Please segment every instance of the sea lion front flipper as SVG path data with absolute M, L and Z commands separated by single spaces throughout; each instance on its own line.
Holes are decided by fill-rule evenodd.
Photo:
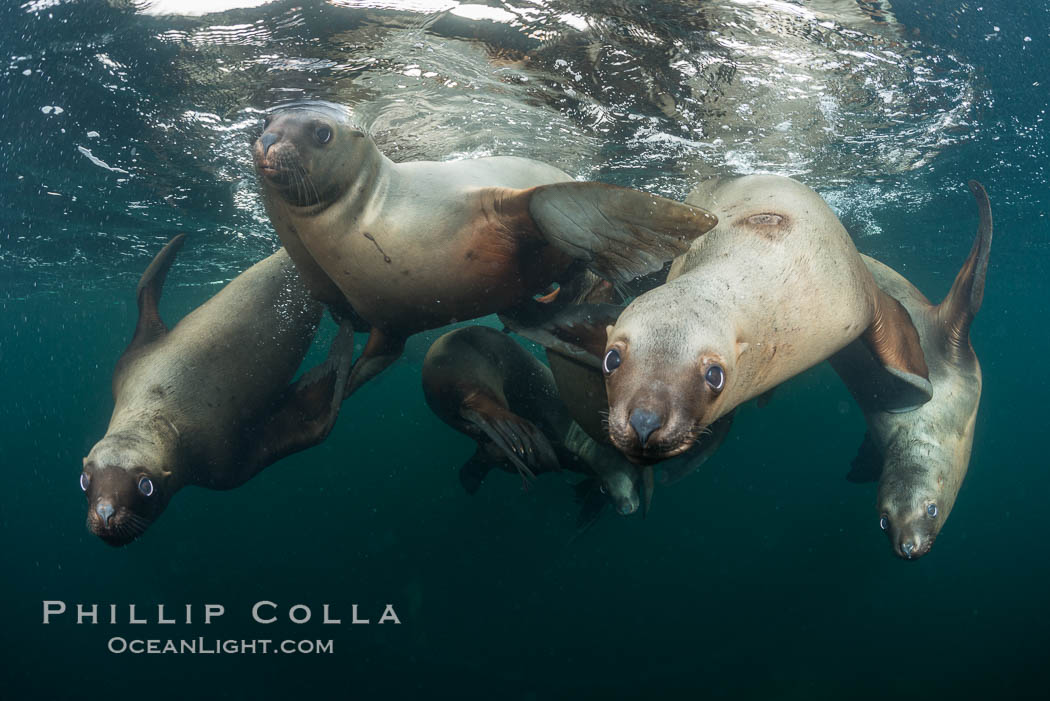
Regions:
M 599 480 L 595 477 L 587 477 L 573 486 L 574 500 L 580 507 L 576 523 L 577 533 L 573 536 L 574 540 L 591 528 L 601 516 L 610 502 L 608 496 L 602 492 Z
M 396 361 L 403 354 L 405 342 L 403 337 L 391 335 L 373 326 L 365 348 L 353 365 L 343 398 L 347 398 L 368 381 L 376 376 Z
M 933 387 L 929 380 L 929 373 L 917 331 L 907 311 L 900 302 L 873 284 L 875 307 L 872 323 L 861 336 L 861 340 L 884 371 L 879 381 L 881 388 L 877 401 L 882 410 L 897 413 L 911 411 L 929 401 L 933 395 Z
M 479 446 L 474 455 L 460 467 L 459 474 L 460 483 L 468 494 L 472 495 L 477 492 L 487 475 L 494 466 L 491 460 L 487 456 L 483 447 Z
M 325 362 L 309 370 L 285 390 L 272 413 L 263 425 L 254 444 L 255 460 L 250 462 L 257 471 L 289 455 L 321 443 L 329 434 L 338 416 L 345 387 L 349 380 L 351 370 L 354 344 L 352 326 L 344 323 L 333 340 Z
M 544 305 L 530 301 L 499 314 L 499 319 L 512 331 L 547 348 L 599 370 L 605 352 L 607 328 L 616 322 L 623 308 L 613 304 L 577 304 L 551 310 Z
M 576 259 L 584 261 L 600 276 L 616 284 L 624 284 L 640 276 L 659 271 L 667 261 L 687 251 L 691 242 L 714 227 L 718 221 L 715 215 L 703 209 L 641 191 L 595 182 L 562 182 L 522 191 L 522 196 L 528 197 L 528 211 L 538 230 L 549 243 Z
M 655 486 L 654 469 L 653 465 L 646 465 L 641 468 L 642 478 L 642 515 L 644 519 L 651 509 L 651 505 Z
M 851 463 L 851 468 L 846 478 L 849 482 L 860 483 L 876 482 L 881 478 L 884 462 L 884 457 L 876 443 L 872 440 L 870 432 L 866 432 L 861 445 L 858 450 L 857 454 Z
M 531 479 L 538 473 L 558 470 L 560 466 L 554 450 L 545 436 L 533 423 L 509 410 L 489 395 L 481 392 L 475 392 L 464 402 L 459 415 L 487 437 L 519 471 L 524 478 Z
M 150 343 L 166 334 L 168 329 L 160 317 L 158 306 L 167 274 L 185 240 L 186 234 L 178 234 L 170 240 L 154 258 L 141 277 L 136 290 L 138 313 L 137 325 L 129 349 Z
M 938 318 L 945 330 L 945 339 L 950 357 L 957 360 L 972 357 L 969 347 L 969 332 L 970 326 L 983 301 L 984 289 L 993 231 L 993 223 L 989 199 L 982 185 L 972 179 L 968 184 L 977 202 L 980 217 L 978 230 L 968 258 L 958 273 L 948 294 L 937 308 Z

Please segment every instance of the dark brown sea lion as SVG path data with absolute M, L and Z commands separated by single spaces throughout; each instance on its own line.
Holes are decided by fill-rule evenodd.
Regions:
M 447 424 L 478 442 L 476 454 L 460 469 L 461 483 L 470 494 L 476 491 L 490 470 L 497 467 L 519 472 L 525 478 L 562 468 L 590 476 L 577 491 L 583 505 L 581 520 L 588 521 L 608 502 L 622 515 L 634 513 L 639 505 L 638 474 L 623 456 L 609 446 L 601 446 L 574 423 L 559 395 L 550 370 L 511 337 L 488 326 L 471 326 L 448 332 L 433 343 L 425 358 L 422 371 L 423 394 L 432 411 Z
M 881 525 L 898 557 L 914 560 L 928 553 L 952 509 L 968 468 L 982 384 L 981 368 L 969 337 L 970 326 L 982 303 L 993 230 L 991 210 L 986 192 L 977 181 L 969 182 L 979 208 L 980 223 L 972 249 L 945 300 L 933 306 L 923 294 L 898 273 L 872 258 L 862 257 L 881 289 L 901 302 L 910 314 L 920 336 L 934 392 L 932 400 L 906 415 L 882 409 L 879 367 L 863 344 L 855 341 L 830 359 L 863 410 L 869 427 L 849 477 L 853 481 L 879 480 L 878 505 Z
M 327 361 L 289 385 L 312 342 L 322 310 L 303 286 L 288 255 L 282 249 L 241 274 L 169 331 L 159 316 L 158 305 L 166 275 L 185 237 L 180 234 L 165 246 L 142 276 L 137 291 L 139 315 L 133 339 L 119 360 L 113 376 L 114 409 L 106 434 L 85 457 L 80 482 L 88 501 L 87 528 L 111 545 L 123 545 L 135 539 L 161 514 L 174 494 L 186 484 L 224 490 L 237 487 L 280 458 L 320 443 L 328 434 L 336 419 L 351 365 L 352 333 L 345 325 L 333 343 Z
M 394 162 L 384 156 L 343 106 L 320 102 L 290 104 L 272 113 L 253 150 L 268 212 L 278 234 L 316 298 L 334 307 L 350 307 L 372 325 L 369 341 L 353 367 L 349 393 L 381 371 L 402 353 L 405 338 L 416 332 L 490 314 L 519 304 L 585 265 L 617 284 L 659 269 L 664 262 L 688 249 L 689 242 L 715 226 L 715 218 L 704 210 L 634 190 L 593 182 L 577 182 L 557 168 L 523 158 L 497 157 L 445 162 Z

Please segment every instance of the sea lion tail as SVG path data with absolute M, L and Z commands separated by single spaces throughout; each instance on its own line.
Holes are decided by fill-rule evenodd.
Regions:
M 160 317 L 158 306 L 167 274 L 186 238 L 186 234 L 178 234 L 169 241 L 154 258 L 141 277 L 136 292 L 139 315 L 134 335 L 129 348 L 135 348 L 149 343 L 166 334 L 168 329 Z
M 979 212 L 979 224 L 976 236 L 968 257 L 956 277 L 949 293 L 938 306 L 937 313 L 946 333 L 945 341 L 953 357 L 957 357 L 962 350 L 970 348 L 969 331 L 972 321 L 982 305 L 988 263 L 993 234 L 993 221 L 988 194 L 979 182 L 972 180 L 967 183 L 976 200 Z
M 617 285 L 625 284 L 640 276 L 660 271 L 666 262 L 687 251 L 692 241 L 716 226 L 718 218 L 709 211 L 648 193 L 598 182 L 564 182 L 513 192 L 503 200 L 514 210 L 521 205 L 514 200 L 519 197 L 527 199 L 527 210 L 538 231 L 547 242 L 574 258 L 586 262 L 595 273 Z
M 544 305 L 530 301 L 501 313 L 499 317 L 503 324 L 512 331 L 548 349 L 553 350 L 599 370 L 605 351 L 607 328 L 615 323 L 623 308 L 612 304 L 577 304 L 551 309 Z

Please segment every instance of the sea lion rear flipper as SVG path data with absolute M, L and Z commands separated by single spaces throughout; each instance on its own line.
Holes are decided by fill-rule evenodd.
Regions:
M 968 258 L 957 275 L 947 296 L 937 307 L 938 318 L 945 330 L 945 342 L 952 357 L 960 357 L 959 352 L 969 348 L 969 331 L 971 323 L 982 304 L 985 282 L 993 231 L 993 221 L 988 197 L 982 185 L 972 179 L 968 184 L 977 201 L 980 217 L 978 230 Z
M 526 479 L 534 478 L 537 473 L 554 471 L 560 468 L 559 462 L 552 446 L 542 432 L 531 422 L 513 413 L 487 394 L 477 392 L 465 401 L 460 413 L 463 419 L 477 428 L 498 448 Z
M 167 274 L 185 240 L 186 234 L 178 234 L 170 240 L 154 258 L 141 277 L 136 290 L 138 311 L 139 315 L 135 331 L 129 349 L 150 343 L 166 334 L 168 330 L 160 316 L 158 307 Z
M 860 483 L 877 482 L 881 477 L 884 461 L 884 457 L 876 444 L 871 437 L 870 432 L 866 432 L 861 445 L 858 450 L 857 454 L 851 463 L 851 468 L 845 479 L 851 482 Z
M 391 335 L 373 326 L 363 352 L 354 363 L 345 389 L 344 400 L 368 381 L 380 373 L 396 361 L 403 354 L 405 341 L 403 337 Z
M 521 191 L 521 196 L 528 197 L 528 211 L 538 230 L 548 242 L 574 258 L 584 261 L 600 276 L 616 284 L 627 283 L 639 276 L 659 271 L 666 262 L 688 250 L 690 243 L 717 225 L 717 216 L 703 209 L 636 190 L 595 182 L 563 182 Z
M 547 348 L 600 370 L 606 344 L 607 327 L 614 324 L 622 311 L 622 307 L 610 304 L 579 304 L 551 310 L 544 305 L 530 301 L 499 314 L 500 320 L 512 331 Z
M 351 370 L 354 343 L 352 326 L 344 322 L 333 341 L 325 362 L 309 370 L 285 390 L 272 413 L 259 432 L 260 439 L 255 444 L 255 469 L 259 470 L 289 455 L 321 443 L 329 434 L 338 416 L 345 387 L 348 383 Z
M 877 400 L 882 410 L 896 413 L 910 411 L 929 401 L 934 393 L 918 333 L 907 311 L 900 302 L 879 288 L 875 286 L 875 310 L 872 323 L 861 336 L 862 341 L 884 372 L 879 380 L 881 390 Z

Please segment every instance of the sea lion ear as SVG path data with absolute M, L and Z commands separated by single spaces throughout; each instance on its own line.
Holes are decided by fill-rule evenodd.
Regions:
M 979 224 L 977 233 L 969 255 L 956 277 L 950 292 L 937 308 L 937 317 L 945 330 L 945 341 L 950 356 L 957 359 L 969 346 L 969 328 L 982 303 L 993 230 L 993 222 L 988 196 L 982 185 L 972 179 L 968 184 L 977 202 L 979 213 Z
M 908 312 L 898 300 L 876 287 L 875 310 L 872 323 L 859 338 L 884 372 L 876 372 L 868 384 L 879 386 L 874 398 L 883 411 L 898 413 L 910 411 L 929 401 L 933 395 L 933 389 L 919 336 Z
M 527 197 L 528 212 L 540 234 L 551 244 L 574 258 L 584 261 L 595 273 L 617 285 L 625 284 L 640 276 L 660 271 L 664 263 L 687 251 L 691 242 L 714 227 L 718 221 L 715 215 L 703 209 L 640 191 L 596 182 L 565 182 L 518 191 L 510 197 Z
M 129 348 L 133 348 L 150 343 L 166 334 L 168 330 L 160 316 L 158 306 L 167 274 L 185 240 L 185 234 L 179 234 L 169 241 L 155 257 L 141 277 L 137 287 L 137 302 L 139 315 L 135 332 Z
M 512 309 L 500 313 L 499 318 L 508 329 L 546 348 L 600 370 L 607 340 L 607 331 L 616 321 L 624 308 L 609 304 L 588 304 L 570 305 L 552 310 L 541 304 L 530 301 Z

